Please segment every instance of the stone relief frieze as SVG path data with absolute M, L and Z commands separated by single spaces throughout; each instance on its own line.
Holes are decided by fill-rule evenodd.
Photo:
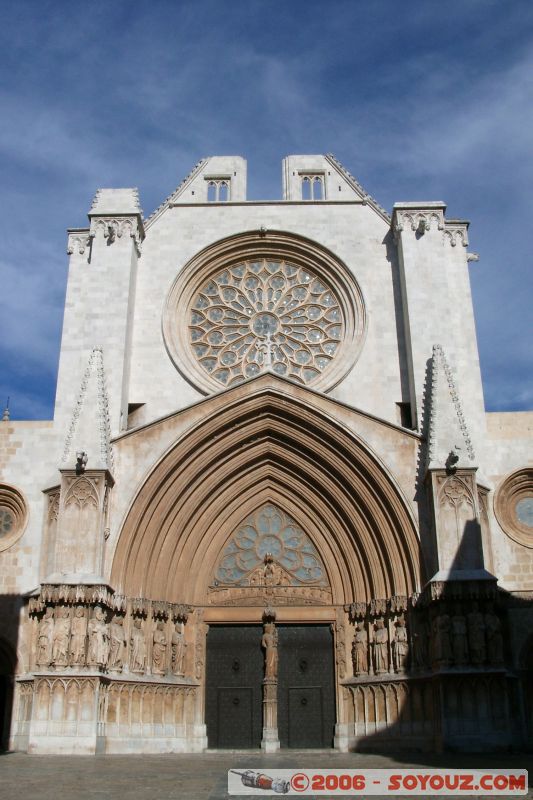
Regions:
M 502 669 L 505 663 L 505 639 L 507 627 L 505 608 L 499 607 L 495 581 L 432 582 L 423 592 L 406 599 L 408 607 L 403 611 L 404 602 L 393 597 L 387 600 L 353 603 L 345 606 L 349 619 L 354 626 L 351 647 L 353 677 L 349 681 L 375 681 L 389 674 L 417 675 L 445 671 L 453 673 L 475 669 L 483 671 Z

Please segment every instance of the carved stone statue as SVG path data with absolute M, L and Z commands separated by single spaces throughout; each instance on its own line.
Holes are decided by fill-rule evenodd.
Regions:
M 368 635 L 363 622 L 357 622 L 356 629 L 352 646 L 352 657 L 354 676 L 368 673 Z
M 165 660 L 167 645 L 167 640 L 163 622 L 158 622 L 154 631 L 153 637 L 152 660 L 152 671 L 156 674 L 165 674 Z
M 413 648 L 413 655 L 412 662 L 416 670 L 425 670 L 428 666 L 428 627 L 425 619 L 418 615 L 410 617 Z
M 172 634 L 171 645 L 171 670 L 174 675 L 183 676 L 184 674 L 184 659 L 187 645 L 185 639 L 182 623 L 177 623 Z
M 504 662 L 503 649 L 503 644 L 502 627 L 500 618 L 495 614 L 492 606 L 490 606 L 484 618 L 486 635 L 487 651 L 487 655 L 489 663 L 494 664 L 501 664 Z
M 452 646 L 453 660 L 455 665 L 463 665 L 468 663 L 468 653 L 467 630 L 466 618 L 461 613 L 461 608 L 458 604 L 454 615 L 451 620 L 451 628 Z
M 109 639 L 108 626 L 105 620 L 105 615 L 101 606 L 96 606 L 94 610 L 94 616 L 89 620 L 88 627 L 88 633 L 89 643 L 87 660 L 89 665 L 100 666 L 104 666 L 107 664 L 109 648 Z
M 84 606 L 77 606 L 74 611 L 74 614 L 71 625 L 70 656 L 70 664 L 74 666 L 80 666 L 85 664 L 86 654 L 87 621 Z
M 265 679 L 270 680 L 277 680 L 278 674 L 278 647 L 277 632 L 274 623 L 265 623 L 264 627 L 264 631 L 261 644 L 265 651 Z
M 432 627 L 432 660 L 435 665 L 440 666 L 444 666 L 450 664 L 452 653 L 450 632 L 451 628 L 450 619 L 449 615 L 445 612 L 444 605 L 441 611 L 433 620 Z
M 52 644 L 54 628 L 54 611 L 52 607 L 48 606 L 42 619 L 39 625 L 38 634 L 36 662 L 40 666 L 46 666 L 50 665 L 52 658 Z
M 142 626 L 142 622 L 140 618 L 135 618 L 133 627 L 131 632 L 130 643 L 131 652 L 130 659 L 130 668 L 132 672 L 140 673 L 144 672 L 146 665 L 146 645 L 144 633 Z
M 388 631 L 385 627 L 384 618 L 379 618 L 376 623 L 373 638 L 374 662 L 375 674 L 381 674 L 388 671 L 389 667 L 389 659 L 388 644 L 389 636 Z
M 395 664 L 395 669 L 397 672 L 402 671 L 406 668 L 409 651 L 408 638 L 404 616 L 400 616 L 397 621 L 394 639 L 392 644 Z
M 52 663 L 58 666 L 66 666 L 68 663 L 68 658 L 70 638 L 70 619 L 68 607 L 59 606 L 56 610 L 56 617 L 53 635 L 52 648 Z
M 123 665 L 123 659 L 126 642 L 123 624 L 123 618 L 119 614 L 115 614 L 109 626 L 109 654 L 108 665 L 109 669 L 118 671 L 122 669 Z
M 473 602 L 472 607 L 472 611 L 467 615 L 468 635 L 468 640 L 471 663 L 474 665 L 480 665 L 484 663 L 486 659 L 485 634 L 485 624 L 483 615 L 479 610 L 477 602 Z

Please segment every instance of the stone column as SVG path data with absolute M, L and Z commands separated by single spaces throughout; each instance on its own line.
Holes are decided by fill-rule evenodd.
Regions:
M 277 697 L 278 683 L 278 641 L 277 632 L 273 621 L 265 621 L 262 645 L 265 651 L 265 676 L 263 682 L 263 731 L 261 749 L 267 753 L 277 752 L 280 748 L 277 721 L 277 711 L 278 701 Z

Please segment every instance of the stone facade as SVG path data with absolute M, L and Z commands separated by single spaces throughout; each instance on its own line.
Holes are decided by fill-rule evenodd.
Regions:
M 531 744 L 533 648 L 533 414 L 485 413 L 468 276 L 468 222 L 447 218 L 443 202 L 397 203 L 390 217 L 333 156 L 290 156 L 283 161 L 283 201 L 246 201 L 246 161 L 236 156 L 203 159 L 169 198 L 145 220 L 135 189 L 99 189 L 90 210 L 88 227 L 68 231 L 69 274 L 54 421 L 0 423 L 0 669 L 5 703 L 3 736 L 11 747 L 38 753 L 202 751 L 209 743 L 206 664 L 211 626 L 256 625 L 264 659 L 260 705 L 263 750 L 271 753 L 280 746 L 278 720 L 283 712 L 283 650 L 278 651 L 278 626 L 331 625 L 336 709 L 328 743 L 342 750 L 404 745 L 464 749 Z

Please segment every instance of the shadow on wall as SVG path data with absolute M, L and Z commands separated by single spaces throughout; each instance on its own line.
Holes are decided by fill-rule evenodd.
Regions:
M 344 682 L 350 699 L 349 750 L 378 752 L 431 751 L 482 752 L 533 749 L 533 598 L 518 596 L 498 588 L 496 579 L 483 569 L 464 569 L 480 539 L 479 525 L 471 520 L 465 524 L 461 545 L 446 581 L 434 579 L 425 586 L 422 592 L 411 597 L 405 613 L 353 619 L 356 626 L 353 647 L 354 677 Z M 362 651 L 361 638 L 367 647 L 366 656 Z
M 0 751 L 7 751 L 13 711 L 15 674 L 17 665 L 17 659 L 19 624 L 22 599 L 20 595 L 11 594 L 7 595 L 0 595 Z

